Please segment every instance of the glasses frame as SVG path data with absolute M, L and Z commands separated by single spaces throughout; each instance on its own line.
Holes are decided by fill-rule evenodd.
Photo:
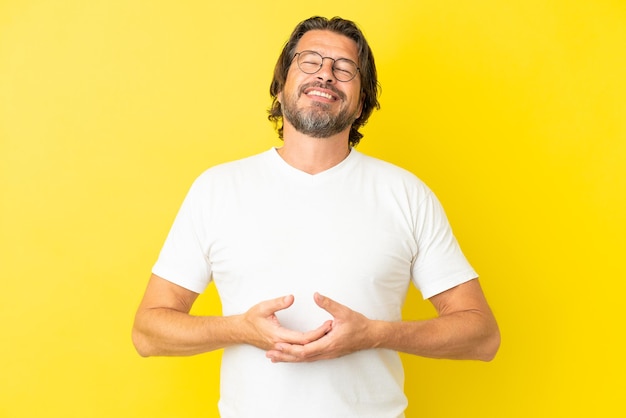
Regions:
M 360 72 L 360 67 L 353 61 L 347 58 L 341 58 L 335 59 L 331 57 L 324 57 L 319 53 L 315 51 L 309 50 L 306 50 L 295 53 L 292 61 L 295 60 L 299 70 L 306 74 L 314 74 L 320 71 L 323 65 L 325 59 L 329 59 L 333 61 L 332 69 L 332 73 L 336 80 L 340 82 L 348 82 L 353 80 Z M 319 67 L 316 71 L 311 72 L 303 70 L 300 64 L 298 57 L 305 53 L 311 53 L 316 55 L 320 57 L 321 61 Z M 335 65 L 337 61 L 346 61 L 352 63 L 357 70 L 351 78 L 346 80 L 342 80 L 338 78 L 335 72 Z

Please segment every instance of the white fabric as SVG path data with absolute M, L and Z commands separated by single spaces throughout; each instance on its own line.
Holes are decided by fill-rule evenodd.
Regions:
M 214 167 L 201 175 L 189 190 L 152 273 L 200 294 L 213 278 L 220 295 L 224 315 L 243 313 L 258 302 L 289 294 L 295 295 L 294 306 L 277 314 L 283 326 L 303 331 L 318 327 L 330 315 L 315 305 L 312 294 L 317 291 L 373 319 L 396 321 L 401 319 L 401 309 L 411 279 L 425 299 L 478 276 L 462 254 L 442 209 L 431 191 L 411 173 L 390 164 L 364 155 L 353 149 L 347 158 L 335 167 L 315 175 L 309 175 L 286 164 L 275 149 L 259 155 Z M 337 359 L 306 364 L 272 364 L 262 350 L 249 346 L 237 346 L 225 349 L 222 361 L 220 412 L 223 418 L 304 417 L 402 417 L 407 402 L 403 392 L 403 369 L 397 353 L 389 350 L 367 350 Z

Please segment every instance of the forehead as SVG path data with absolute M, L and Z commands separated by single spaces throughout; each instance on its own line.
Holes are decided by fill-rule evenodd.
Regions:
M 301 37 L 297 45 L 296 51 L 311 50 L 332 58 L 348 58 L 358 63 L 358 50 L 356 42 L 344 35 L 334 32 L 326 30 L 310 30 Z

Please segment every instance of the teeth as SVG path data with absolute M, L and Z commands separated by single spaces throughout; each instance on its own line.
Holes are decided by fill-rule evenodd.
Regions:
M 331 95 L 326 93 L 314 90 L 311 91 L 306 94 L 310 95 L 313 95 L 326 98 L 330 100 L 334 99 L 333 98 Z

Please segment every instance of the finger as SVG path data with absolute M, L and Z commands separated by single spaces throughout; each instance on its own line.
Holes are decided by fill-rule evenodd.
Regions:
M 310 362 L 333 357 L 331 352 L 328 351 L 328 344 L 323 340 L 318 340 L 307 345 L 287 344 L 283 343 L 277 344 L 275 349 L 266 352 L 266 357 L 275 363 L 282 362 L 290 362 L 294 363 L 299 362 Z
M 322 295 L 317 292 L 314 295 L 314 299 L 317 305 L 328 312 L 334 317 L 338 316 L 346 306 L 342 305 L 328 297 Z
M 266 357 L 274 363 L 296 363 L 310 361 L 300 357 L 296 356 L 292 354 L 284 352 L 277 350 L 271 350 L 266 352 Z
M 293 295 L 285 296 L 269 300 L 259 303 L 259 309 L 262 314 L 266 316 L 272 315 L 275 312 L 289 308 L 293 303 L 295 299 Z
M 301 345 L 307 344 L 318 340 L 328 333 L 332 328 L 332 321 L 328 320 L 316 329 L 304 332 L 295 331 L 287 328 L 281 327 L 279 335 L 282 344 L 283 343 Z
M 294 356 L 281 352 L 283 351 L 275 350 L 270 350 L 266 352 L 266 358 L 270 359 L 272 363 L 280 363 L 293 362 L 297 362 L 297 360 Z
M 276 349 L 270 350 L 266 352 L 266 357 L 270 359 L 274 363 L 285 362 L 289 362 L 293 363 L 298 362 L 304 362 L 308 361 L 309 357 L 304 351 L 304 346 L 300 345 L 296 345 L 280 344 Z

